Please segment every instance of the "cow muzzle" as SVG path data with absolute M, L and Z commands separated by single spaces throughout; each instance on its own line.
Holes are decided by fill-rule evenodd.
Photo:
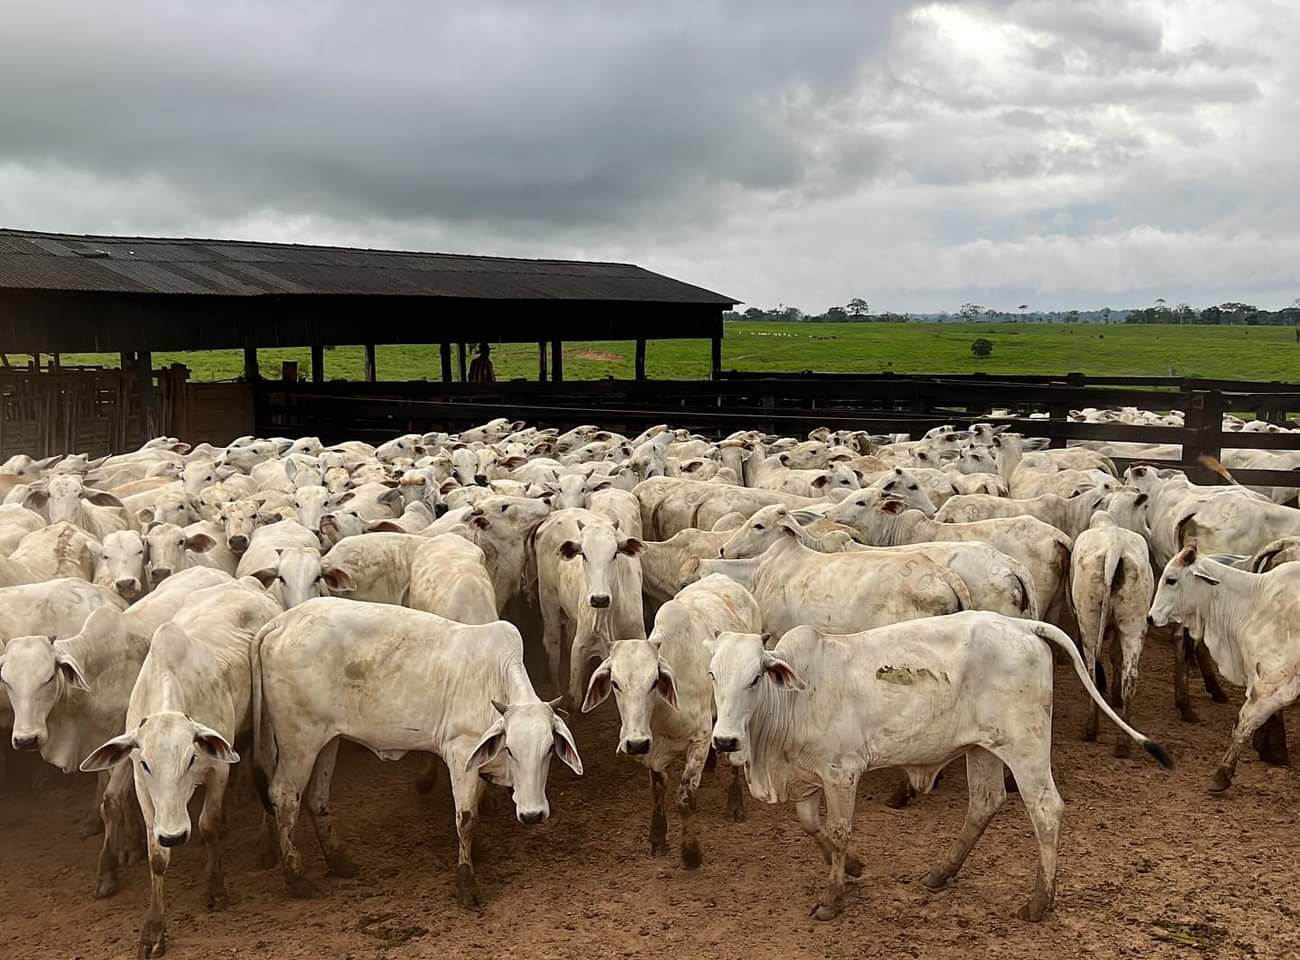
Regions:
M 517 816 L 520 823 L 526 825 L 538 825 L 544 822 L 547 818 L 546 812 L 538 810 L 536 811 L 519 811 Z
M 172 573 L 171 568 L 165 567 L 154 567 L 150 572 L 150 576 L 153 583 L 157 584 L 168 578 Z
M 715 751 L 719 753 L 730 753 L 735 752 L 740 749 L 739 738 L 735 736 L 715 735 L 712 740 Z
M 228 538 L 228 546 L 231 551 L 238 554 L 243 552 L 247 549 L 248 543 L 248 537 L 241 535 L 235 535 Z
M 16 734 L 11 738 L 11 743 L 14 749 L 18 751 L 34 751 L 40 748 L 40 737 L 35 735 L 20 736 Z
M 607 594 L 594 594 L 590 596 L 590 606 L 595 609 L 606 609 L 610 607 L 611 603 L 611 597 Z
M 164 847 L 170 848 L 180 846 L 186 843 L 189 837 L 189 831 L 188 830 L 173 834 L 159 834 L 157 837 L 159 844 Z
M 628 738 L 623 743 L 623 752 L 629 755 L 645 755 L 649 753 L 651 746 L 651 740 L 648 738 Z
M 114 589 L 117 594 L 127 600 L 134 600 L 140 593 L 141 589 L 141 585 L 139 580 L 135 578 L 123 578 L 115 581 L 114 585 Z

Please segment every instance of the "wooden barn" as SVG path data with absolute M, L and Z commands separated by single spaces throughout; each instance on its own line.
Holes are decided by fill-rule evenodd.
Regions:
M 710 339 L 714 377 L 721 368 L 722 315 L 736 300 L 626 263 L 537 260 L 237 241 L 89 236 L 0 229 L 0 453 L 122 450 L 157 432 L 222 442 L 253 430 L 259 347 L 310 347 L 312 382 L 325 382 L 324 347 L 336 344 L 363 344 L 366 380 L 376 381 L 375 344 L 440 344 L 440 367 L 428 375 L 445 383 L 466 379 L 466 343 L 537 343 L 539 380 L 564 381 L 562 343 L 583 340 L 635 341 L 635 378 L 644 380 L 646 343 L 650 339 Z M 154 369 L 154 352 L 231 348 L 245 350 L 243 383 L 189 384 L 183 369 Z M 121 355 L 121 369 L 71 369 L 60 364 L 59 355 L 77 352 L 109 352 Z

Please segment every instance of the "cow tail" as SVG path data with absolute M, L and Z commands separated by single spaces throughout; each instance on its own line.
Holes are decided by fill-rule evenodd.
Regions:
M 1044 622 L 1032 624 L 1033 631 L 1040 639 L 1056 647 L 1068 656 L 1081 683 L 1090 697 L 1109 718 L 1127 735 L 1135 741 L 1164 767 L 1171 770 L 1174 766 L 1174 761 L 1163 746 L 1128 725 L 1101 695 L 1087 671 L 1074 641 L 1058 627 Z
M 1104 651 L 1104 641 L 1112 606 L 1113 594 L 1123 573 L 1123 562 L 1122 553 L 1117 543 L 1112 542 L 1107 545 L 1104 560 L 1104 588 L 1101 602 L 1100 619 L 1095 648 L 1099 660 Z
M 1021 616 L 1026 619 L 1036 620 L 1040 619 L 1034 582 L 1032 575 L 1025 566 L 1013 558 L 1007 557 L 1012 575 L 1019 585 L 1023 598 L 1021 605 Z
M 968 586 L 962 578 L 944 566 L 943 573 L 945 581 L 953 592 L 957 603 L 957 608 L 955 612 L 960 612 L 976 609 Z
M 278 628 L 279 616 L 262 627 L 253 638 L 250 649 L 254 783 L 265 812 L 270 815 L 275 815 L 269 792 L 270 783 L 277 761 L 277 753 L 274 732 L 264 710 L 261 659 L 261 647 L 264 639 Z

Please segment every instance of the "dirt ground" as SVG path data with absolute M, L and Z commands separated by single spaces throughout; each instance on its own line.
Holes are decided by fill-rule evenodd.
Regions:
M 170 956 L 195 960 L 220 957 L 335 958 L 497 957 L 814 958 L 999 956 L 1004 958 L 1281 957 L 1300 955 L 1298 789 L 1294 775 L 1246 757 L 1229 794 L 1212 798 L 1205 788 L 1238 706 L 1212 704 L 1197 687 L 1201 725 L 1182 725 L 1173 710 L 1170 648 L 1155 640 L 1148 644 L 1135 724 L 1171 749 L 1179 768 L 1167 773 L 1139 751 L 1128 761 L 1111 757 L 1115 729 L 1105 726 L 1099 744 L 1080 742 L 1086 699 L 1069 667 L 1057 667 L 1055 776 L 1066 803 L 1057 909 L 1043 924 L 1025 924 L 1013 916 L 1031 892 L 1037 851 L 1024 809 L 1014 797 L 994 821 L 954 886 L 935 895 L 917 881 L 960 829 L 965 805 L 963 766 L 954 763 L 933 795 L 897 812 L 882 804 L 894 782 L 890 774 L 872 774 L 861 788 L 851 843 L 867 865 L 863 881 L 850 887 L 843 916 L 825 924 L 807 917 L 824 877 L 820 857 L 788 808 L 750 803 L 747 823 L 725 818 L 725 780 L 707 774 L 701 798 L 705 863 L 697 872 L 645 854 L 649 791 L 642 767 L 613 753 L 618 724 L 612 702 L 572 723 L 588 773 L 581 780 L 556 764 L 551 781 L 552 820 L 531 830 L 515 824 L 507 803 L 485 818 L 479 876 L 485 907 L 479 916 L 462 911 L 454 898 L 455 837 L 446 780 L 427 798 L 413 792 L 414 759 L 387 765 L 356 749 L 344 749 L 334 790 L 337 827 L 362 871 L 356 880 L 325 878 L 309 826 L 303 827 L 302 851 L 325 896 L 301 902 L 287 898 L 280 872 L 255 867 L 258 808 L 254 802 L 229 803 L 227 875 L 233 904 L 225 914 L 205 910 L 200 847 L 176 850 L 168 880 Z M 10 785 L 0 805 L 0 958 L 131 958 L 149 892 L 146 866 L 126 868 L 120 893 L 105 901 L 92 898 L 92 872 L 99 839 L 79 840 L 76 827 L 91 801 L 90 779 L 55 776 L 36 794 Z M 11 781 L 23 779 L 23 766 L 10 764 Z M 678 828 L 670 812 L 670 842 Z

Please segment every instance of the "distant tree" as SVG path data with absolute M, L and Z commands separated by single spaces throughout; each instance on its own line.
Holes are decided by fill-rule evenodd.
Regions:
M 1066 323 L 1078 323 L 1080 318 L 1078 309 L 1068 311 L 1064 319 Z
M 967 302 L 962 305 L 959 310 L 959 316 L 963 322 L 971 322 L 980 319 L 984 311 L 980 305 L 972 302 Z
M 973 356 L 979 359 L 987 358 L 993 351 L 993 343 L 989 340 L 985 338 L 978 338 L 972 342 L 970 349 Z
M 845 307 L 835 306 L 828 308 L 824 316 L 824 320 L 832 322 L 843 322 L 848 320 L 854 316 Z
M 767 315 L 765 311 L 755 307 L 751 307 L 744 311 L 743 316 L 746 320 L 753 321 L 758 321 L 767 319 Z
M 849 301 L 844 309 L 848 316 L 855 320 L 865 319 L 869 314 L 869 304 L 864 298 L 856 297 Z
M 1107 307 L 1101 310 L 1101 314 L 1103 322 L 1109 324 L 1111 321 L 1111 309 Z

